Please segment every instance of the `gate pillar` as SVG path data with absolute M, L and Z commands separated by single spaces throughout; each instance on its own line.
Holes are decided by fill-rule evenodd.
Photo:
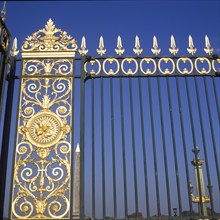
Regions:
M 14 164 L 11 209 L 11 219 L 71 219 L 72 200 L 71 196 L 72 158 L 72 89 L 74 60 L 77 50 L 77 44 L 75 40 L 64 31 L 56 28 L 52 20 L 50 18 L 44 28 L 27 37 L 25 42 L 23 43 L 21 52 L 22 58 L 22 71 L 18 114 L 17 133 Z

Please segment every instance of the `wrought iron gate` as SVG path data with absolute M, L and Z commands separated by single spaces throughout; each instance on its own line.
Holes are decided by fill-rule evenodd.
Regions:
M 10 207 L 9 218 L 14 219 L 84 219 L 88 218 L 99 219 L 162 219 L 179 218 L 184 219 L 219 218 L 220 208 L 219 199 L 220 185 L 219 162 L 219 125 L 220 121 L 219 100 L 219 57 L 212 55 L 212 49 L 207 36 L 205 50 L 208 56 L 195 56 L 196 49 L 190 35 L 188 52 L 190 56 L 177 56 L 178 51 L 173 35 L 171 39 L 170 57 L 161 57 L 156 37 L 153 38 L 153 56 L 141 56 L 142 50 L 137 36 L 135 40 L 134 57 L 123 57 L 124 50 L 119 36 L 117 42 L 116 57 L 105 57 L 104 41 L 101 36 L 97 51 L 99 56 L 89 56 L 84 36 L 79 51 L 76 41 L 64 31 L 56 28 L 51 18 L 44 28 L 32 34 L 23 44 L 21 54 L 22 58 L 15 58 L 18 52 L 15 41 L 10 59 L 10 71 L 7 77 L 8 87 L 5 116 L 1 150 L 1 175 L 6 182 L 7 158 L 10 151 L 9 143 L 10 125 L 15 116 L 11 115 L 14 81 L 19 80 L 20 84 L 15 147 L 12 147 L 14 155 L 11 195 L 8 203 Z M 78 141 L 80 148 L 80 200 L 73 201 L 74 171 L 74 147 Z M 73 203 L 80 203 L 80 214 L 73 216 Z M 0 216 L 3 217 L 3 204 L 7 210 L 6 200 L 2 195 Z M 21 61 L 22 75 L 17 75 L 15 64 Z M 6 73 L 1 69 L 1 83 L 5 83 Z M 5 193 L 5 183 L 1 184 L 1 195 Z M 75 57 L 78 50 L 81 56 Z

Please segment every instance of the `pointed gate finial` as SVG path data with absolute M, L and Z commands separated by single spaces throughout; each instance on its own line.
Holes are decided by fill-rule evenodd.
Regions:
M 79 49 L 79 53 L 83 56 L 87 54 L 88 52 L 88 50 L 86 48 L 86 40 L 84 36 L 82 38 L 81 45 L 81 49 Z
M 13 41 L 12 50 L 10 52 L 11 56 L 16 56 L 19 52 L 17 49 L 17 38 L 15 37 Z
M 122 37 L 118 36 L 117 41 L 117 48 L 115 50 L 116 53 L 120 56 L 124 53 L 125 49 L 123 49 L 122 44 L 121 38 Z
M 104 50 L 104 41 L 102 36 L 101 35 L 99 42 L 99 49 L 97 49 L 97 53 L 101 56 L 103 56 L 105 54 L 106 50 L 105 48 Z
M 171 35 L 171 48 L 169 48 L 169 52 L 170 50 L 171 54 L 176 55 L 177 54 L 179 50 L 176 46 L 175 40 L 173 35 Z
M 195 54 L 197 49 L 194 47 L 194 45 L 193 40 L 191 35 L 189 35 L 189 48 L 187 48 L 187 51 L 192 55 L 194 55 Z
M 152 51 L 154 55 L 159 55 L 159 54 L 161 50 L 162 49 L 158 48 L 158 45 L 156 36 L 154 36 L 153 39 L 153 48 L 150 50 Z
M 209 55 L 211 55 L 213 52 L 213 48 L 211 48 L 211 45 L 208 37 L 206 34 L 205 39 L 205 46 L 204 51 Z
M 6 1 L 4 1 L 3 10 L 2 8 L 1 14 L 1 18 L 3 22 L 5 22 L 6 16 Z
M 143 50 L 140 45 L 139 37 L 136 35 L 135 40 L 135 48 L 133 50 L 135 54 L 139 56 L 142 52 Z

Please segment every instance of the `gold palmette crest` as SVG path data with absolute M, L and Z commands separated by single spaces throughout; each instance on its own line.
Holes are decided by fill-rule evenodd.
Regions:
M 56 28 L 52 20 L 50 18 L 45 27 L 26 39 L 22 47 L 21 54 L 23 58 L 22 75 L 19 107 L 19 117 L 17 129 L 16 153 L 15 157 L 13 177 L 12 202 L 11 207 L 11 219 L 69 219 L 71 215 L 70 208 L 71 182 L 71 151 L 72 139 L 71 135 L 72 121 L 72 82 L 73 58 L 77 51 L 77 45 L 74 39 L 65 32 Z M 14 49 L 15 53 L 17 48 L 15 43 Z
M 59 57 L 64 52 L 66 57 L 72 56 L 70 57 L 75 56 L 76 53 L 78 48 L 76 41 L 69 35 L 68 35 L 66 31 L 62 31 L 61 29 L 56 28 L 54 23 L 50 18 L 44 28 L 34 33 L 30 36 L 28 36 L 22 46 L 22 56 L 24 57 L 28 57 L 32 56 L 37 57 L 41 56 L 42 57 L 46 57 L 50 56 L 50 52 L 51 53 L 57 52 L 54 55 Z

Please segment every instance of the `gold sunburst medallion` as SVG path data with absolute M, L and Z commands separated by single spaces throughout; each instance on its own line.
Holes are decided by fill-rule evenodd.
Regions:
M 27 124 L 27 131 L 26 136 L 29 141 L 34 145 L 38 147 L 48 147 L 53 145 L 59 141 L 63 134 L 62 127 L 63 127 L 63 123 L 62 121 L 55 113 L 51 112 L 39 112 L 33 117 L 31 119 Z

